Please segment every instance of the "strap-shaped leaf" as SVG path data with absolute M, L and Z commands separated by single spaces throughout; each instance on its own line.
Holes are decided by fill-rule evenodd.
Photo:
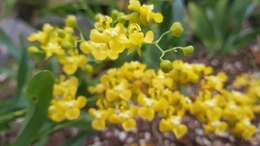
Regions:
M 195 3 L 191 2 L 188 6 L 188 17 L 189 23 L 191 27 L 196 34 L 206 47 L 211 48 L 211 50 L 214 46 L 213 47 L 214 41 L 215 43 L 214 37 L 212 34 L 214 31 L 213 26 L 211 25 L 208 17 L 201 7 Z
M 35 136 L 42 127 L 45 122 L 47 121 L 48 117 L 48 107 L 50 103 L 52 97 L 52 93 L 54 81 L 54 78 L 51 72 L 47 71 L 41 71 L 35 75 L 29 83 L 27 90 L 28 99 L 29 99 L 31 103 L 31 107 L 29 107 L 26 119 L 25 119 L 23 127 L 20 132 L 13 146 L 28 146 L 32 143 L 35 138 Z
M 19 60 L 19 57 L 20 51 L 14 44 L 14 43 L 6 33 L 1 29 L 0 30 L 0 43 L 5 45 L 8 49 L 8 50 L 13 57 L 17 60 Z
M 29 61 L 28 60 L 28 56 L 26 47 L 24 38 L 21 37 L 22 50 L 21 51 L 19 62 L 17 77 L 17 83 L 16 98 L 19 98 L 21 96 L 22 92 L 23 89 L 26 82 L 28 70 L 28 65 Z
M 235 45 L 233 45 L 237 48 L 241 48 L 245 46 L 251 42 L 255 40 L 256 40 L 257 37 L 260 33 L 260 28 L 258 28 L 251 30 L 242 32 L 238 35 L 236 37 L 234 41 L 234 42 Z

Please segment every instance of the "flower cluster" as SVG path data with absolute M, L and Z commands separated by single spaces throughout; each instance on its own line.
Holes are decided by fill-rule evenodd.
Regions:
M 85 68 L 91 66 L 87 64 L 87 60 L 86 56 L 81 54 L 77 48 L 77 43 L 79 39 L 75 34 L 74 29 L 76 21 L 74 16 L 68 16 L 66 20 L 65 19 L 66 24 L 67 25 L 63 28 L 54 27 L 49 24 L 45 24 L 43 27 L 42 31 L 33 34 L 28 37 L 28 40 L 32 42 L 37 42 L 39 43 L 39 47 L 33 46 L 29 48 L 29 52 L 30 51 L 37 53 L 44 53 L 47 59 L 51 57 L 55 57 L 62 66 L 63 70 L 66 74 L 71 75 L 75 73 L 78 69 L 79 68 L 85 69 Z
M 156 13 L 152 11 L 154 6 L 150 5 L 141 5 L 138 0 L 130 0 L 128 8 L 134 12 L 126 15 L 117 11 L 116 17 L 113 19 L 112 17 L 99 14 L 96 17 L 95 28 L 91 30 L 90 35 L 90 40 L 81 43 L 81 50 L 85 53 L 90 53 L 98 60 L 112 59 L 113 60 L 117 59 L 120 53 L 127 49 L 130 52 L 137 50 L 140 54 L 141 50 L 142 44 L 147 43 L 152 43 L 154 36 L 153 32 L 150 30 L 145 33 L 140 26 L 143 24 L 147 24 L 153 20 L 157 23 L 161 23 L 164 17 L 160 13 Z
M 145 5 L 147 4 L 140 5 L 142 4 L 138 1 L 140 0 L 130 0 L 128 7 L 129 10 L 133 11 L 133 13 L 131 13 L 124 17 L 132 23 L 140 23 L 146 25 L 153 21 L 157 23 L 161 23 L 163 20 L 163 16 L 159 13 L 153 12 L 154 6 L 152 5 Z
M 127 49 L 129 53 L 137 50 L 140 55 L 141 51 L 141 48 L 144 43 L 152 43 L 154 38 L 154 33 L 150 30 L 144 32 L 142 26 L 150 24 L 151 22 L 160 23 L 163 21 L 163 16 L 159 13 L 153 12 L 153 5 L 143 5 L 137 0 L 130 0 L 129 5 L 129 10 L 131 11 L 128 15 L 114 10 L 112 17 L 99 14 L 96 17 L 96 22 L 94 28 L 90 31 L 89 40 L 86 40 L 82 34 L 78 37 L 76 32 L 79 28 L 75 16 L 68 16 L 65 20 L 65 26 L 62 28 L 53 26 L 49 24 L 45 24 L 42 29 L 42 30 L 30 35 L 27 40 L 36 44 L 28 48 L 29 52 L 43 54 L 46 59 L 55 58 L 58 62 L 62 69 L 61 75 L 63 79 L 58 81 L 54 88 L 53 99 L 52 103 L 49 109 L 49 115 L 52 120 L 56 121 L 69 120 L 73 120 L 79 118 L 80 110 L 85 104 L 85 97 L 78 97 L 76 100 L 77 78 L 73 76 L 80 69 L 84 71 L 92 70 L 92 66 L 88 62 L 88 55 L 93 55 L 96 60 L 117 59 L 120 53 Z
M 49 24 L 45 24 L 42 29 L 42 30 L 29 36 L 28 40 L 32 42 L 36 42 L 36 46 L 29 47 L 29 51 L 36 53 L 43 53 L 46 57 L 46 59 L 53 57 L 57 59 L 62 68 L 64 73 L 68 75 L 73 75 L 79 68 L 86 71 L 92 68 L 88 63 L 87 55 L 93 55 L 96 60 L 101 60 L 110 59 L 114 60 L 118 58 L 121 53 L 126 50 L 130 53 L 136 50 L 139 55 L 141 54 L 143 44 L 154 44 L 161 52 L 161 60 L 167 52 L 181 50 L 184 55 L 189 55 L 195 49 L 191 46 L 185 47 L 175 47 L 168 50 L 162 49 L 159 45 L 160 40 L 166 35 L 170 33 L 175 37 L 180 37 L 183 31 L 182 25 L 178 22 L 173 23 L 170 29 L 162 34 L 158 40 L 154 41 L 154 32 L 148 27 L 144 27 L 153 22 L 160 23 L 164 20 L 162 14 L 153 10 L 153 5 L 141 4 L 139 0 L 129 0 L 128 8 L 131 12 L 127 14 L 114 10 L 110 16 L 99 14 L 96 17 L 96 22 L 93 29 L 90 31 L 89 40 L 85 39 L 81 32 L 80 38 L 76 35 L 75 30 L 79 28 L 75 16 L 68 16 L 65 20 L 65 27 L 63 28 L 53 26 Z
M 106 74 L 101 77 L 101 82 L 95 86 L 89 88 L 89 91 L 99 98 L 97 102 L 97 108 L 92 108 L 88 111 L 93 118 L 92 126 L 96 129 L 101 130 L 105 129 L 108 124 L 119 124 L 126 130 L 132 130 L 136 128 L 136 119 L 140 118 L 144 120 L 151 121 L 156 117 L 160 118 L 160 122 L 158 126 L 161 132 L 173 132 L 177 138 L 182 137 L 188 130 L 187 126 L 182 123 L 183 116 L 190 114 L 196 117 L 202 124 L 206 132 L 212 132 L 217 133 L 226 132 L 230 132 L 245 139 L 249 139 L 255 133 L 256 129 L 251 122 L 255 114 L 259 109 L 259 96 L 260 80 L 250 80 L 240 77 L 233 83 L 237 86 L 228 90 L 226 89 L 225 84 L 228 78 L 222 71 L 216 75 L 211 74 L 213 68 L 199 64 L 189 64 L 178 60 L 170 63 L 171 69 L 166 73 L 161 70 L 157 71 L 152 69 L 148 69 L 145 65 L 138 62 L 125 63 L 122 67 L 108 70 Z M 198 93 L 193 93 L 183 92 L 183 87 L 197 88 Z M 243 86 L 243 92 L 236 88 Z
M 78 96 L 76 99 L 76 94 L 78 86 L 78 79 L 75 77 L 71 77 L 67 79 L 66 80 L 64 76 L 62 76 L 59 80 L 54 86 L 53 92 L 53 96 L 54 96 L 52 100 L 48 110 L 49 114 L 49 117 L 54 121 L 58 122 L 62 121 L 66 119 L 69 120 L 73 120 L 77 119 L 80 115 L 80 109 L 81 109 L 85 106 L 87 101 L 85 97 L 83 96 Z
M 96 85 L 89 88 L 89 92 L 98 98 L 96 103 L 98 107 L 89 109 L 89 113 L 93 118 L 92 124 L 93 128 L 100 130 L 104 129 L 110 124 L 120 124 L 126 131 L 136 129 L 136 119 L 141 118 L 142 120 L 153 121 L 156 117 L 160 119 L 158 127 L 161 132 L 173 132 L 178 139 L 188 132 L 188 127 L 184 124 L 182 119 L 188 115 L 194 116 L 202 125 L 207 133 L 211 132 L 216 133 L 229 132 L 248 140 L 256 132 L 256 127 L 251 123 L 256 113 L 260 111 L 259 98 L 260 100 L 260 79 L 257 80 L 248 75 L 239 76 L 234 82 L 232 86 L 225 86 L 228 79 L 226 74 L 221 72 L 216 75 L 212 74 L 213 68 L 200 64 L 190 64 L 177 60 L 173 62 L 162 59 L 167 53 L 180 51 L 185 55 L 190 55 L 194 49 L 192 46 L 180 47 L 175 47 L 167 49 L 162 49 L 159 44 L 160 40 L 169 33 L 174 37 L 180 37 L 184 31 L 182 25 L 178 22 L 173 23 L 170 29 L 163 33 L 158 39 L 154 41 L 154 33 L 148 28 L 143 28 L 152 23 L 161 23 L 164 17 L 159 13 L 153 11 L 153 5 L 141 4 L 139 0 L 130 0 L 128 7 L 130 13 L 126 14 L 113 10 L 112 17 L 99 14 L 96 17 L 96 22 L 94 27 L 90 32 L 89 38 L 87 41 L 82 34 L 79 38 L 75 33 L 75 29 L 79 27 L 74 16 L 67 17 L 64 28 L 55 27 L 45 23 L 42 30 L 29 36 L 28 40 L 32 42 L 36 42 L 38 46 L 31 46 L 28 51 L 44 54 L 46 59 L 51 57 L 55 58 L 62 67 L 62 73 L 54 86 L 53 99 L 49 108 L 49 117 L 54 121 L 59 122 L 65 120 L 76 120 L 80 115 L 80 110 L 85 106 L 87 101 L 84 96 L 77 96 L 78 80 L 75 74 L 79 69 L 84 70 L 90 70 L 92 66 L 88 64 L 88 55 L 92 55 L 96 60 L 117 59 L 120 54 L 126 50 L 130 53 L 136 50 L 140 55 L 143 44 L 148 43 L 155 45 L 160 52 L 161 65 L 161 70 L 148 69 L 145 65 L 138 62 L 125 63 L 122 67 L 118 68 L 109 69 L 106 74 L 101 77 L 101 82 Z M 189 92 L 185 90 L 189 88 L 196 89 L 196 92 Z

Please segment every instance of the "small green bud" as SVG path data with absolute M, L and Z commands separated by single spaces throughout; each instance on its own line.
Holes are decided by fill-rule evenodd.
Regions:
M 92 74 L 93 72 L 93 67 L 90 65 L 88 63 L 85 67 L 85 70 L 87 74 Z
M 95 15 L 95 20 L 96 22 L 100 21 L 100 20 L 102 16 L 103 15 L 99 13 Z
M 39 53 L 40 51 L 38 47 L 34 46 L 30 46 L 28 49 L 28 52 L 31 53 Z
M 66 18 L 65 23 L 66 26 L 74 28 L 77 24 L 76 17 L 72 15 L 70 15 Z
M 74 44 L 68 41 L 63 41 L 62 46 L 63 47 L 66 49 L 72 49 L 74 46 Z
M 160 66 L 161 70 L 166 73 L 170 72 L 172 69 L 173 68 L 172 65 L 171 61 L 167 60 L 163 60 L 162 62 L 161 60 Z
M 117 10 L 112 10 L 111 17 L 115 20 L 125 15 L 123 14 L 125 13 L 120 12 Z
M 182 53 L 183 51 L 184 56 L 188 56 L 193 54 L 194 48 L 193 46 L 187 46 L 182 48 L 181 47 Z
M 65 36 L 65 35 L 64 31 L 60 30 L 58 32 L 58 36 L 62 38 L 66 37 Z
M 176 37 L 180 37 L 182 34 L 184 29 L 183 28 L 182 24 L 180 22 L 176 22 L 172 24 L 170 30 L 173 36 Z

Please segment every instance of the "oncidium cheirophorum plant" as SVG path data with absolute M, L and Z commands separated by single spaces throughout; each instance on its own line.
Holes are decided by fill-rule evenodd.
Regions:
M 154 12 L 153 5 L 143 5 L 137 0 L 130 0 L 128 7 L 130 13 L 126 14 L 118 11 L 113 11 L 112 16 L 106 16 L 99 13 L 96 17 L 96 22 L 87 40 L 81 33 L 78 37 L 74 30 L 79 29 L 75 16 L 68 16 L 65 21 L 65 28 L 60 28 L 45 24 L 42 31 L 36 33 L 29 36 L 29 41 L 38 42 L 40 46 L 33 46 L 29 48 L 30 52 L 45 54 L 46 59 L 51 57 L 56 59 L 63 69 L 54 87 L 53 94 L 53 99 L 49 108 L 49 118 L 56 122 L 60 122 L 66 120 L 75 120 L 79 118 L 81 109 L 85 107 L 87 103 L 86 97 L 77 95 L 78 84 L 79 80 L 75 74 L 77 70 L 89 71 L 94 69 L 88 62 L 89 56 L 93 56 L 97 61 L 116 60 L 122 52 L 126 50 L 130 53 L 136 51 L 142 55 L 142 46 L 146 44 L 154 45 L 161 52 L 160 61 L 161 59 L 160 70 L 150 69 L 144 64 L 136 61 L 125 63 L 122 67 L 110 69 L 101 77 L 100 81 L 97 85 L 89 87 L 88 91 L 98 98 L 95 108 L 90 108 L 89 113 L 93 119 L 92 124 L 93 129 L 103 130 L 110 124 L 117 124 L 122 126 L 124 130 L 130 131 L 136 128 L 136 119 L 140 118 L 144 120 L 151 121 L 157 118 L 161 118 L 158 127 L 161 132 L 172 132 L 178 138 L 182 137 L 188 130 L 188 126 L 181 122 L 185 115 L 192 115 L 200 121 L 207 133 L 218 133 L 229 132 L 248 140 L 256 132 L 256 128 L 251 122 L 255 114 L 260 111 L 259 100 L 260 81 L 246 75 L 238 77 L 234 82 L 233 87 L 226 88 L 226 83 L 228 79 L 227 75 L 221 72 L 216 75 L 212 74 L 213 70 L 211 67 L 200 64 L 191 64 L 185 63 L 180 60 L 172 61 L 164 60 L 164 56 L 170 52 L 182 52 L 183 55 L 191 55 L 194 49 L 192 46 L 176 47 L 165 49 L 161 48 L 159 44 L 163 37 L 169 34 L 175 37 L 180 37 L 183 31 L 182 25 L 178 22 L 174 22 L 170 28 L 157 39 L 154 39 L 154 33 L 149 26 L 155 23 L 161 23 L 164 17 L 158 12 Z M 196 86 L 198 88 L 196 93 L 183 93 L 183 88 Z

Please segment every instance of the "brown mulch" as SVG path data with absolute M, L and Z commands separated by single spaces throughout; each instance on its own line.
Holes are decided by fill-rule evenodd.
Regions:
M 212 134 L 207 136 L 203 131 L 202 127 L 198 121 L 191 117 L 185 117 L 183 122 L 188 125 L 189 131 L 185 136 L 180 139 L 176 139 L 172 133 L 163 133 L 159 132 L 157 126 L 158 120 L 151 122 L 145 122 L 138 119 L 138 127 L 136 131 L 128 132 L 123 131 L 121 127 L 111 127 L 104 131 L 100 132 L 96 135 L 86 140 L 86 146 L 260 146 L 260 122 L 258 122 L 257 127 L 257 132 L 253 138 L 249 141 L 247 141 L 234 137 L 227 133 L 224 133 L 220 135 L 216 135 Z

